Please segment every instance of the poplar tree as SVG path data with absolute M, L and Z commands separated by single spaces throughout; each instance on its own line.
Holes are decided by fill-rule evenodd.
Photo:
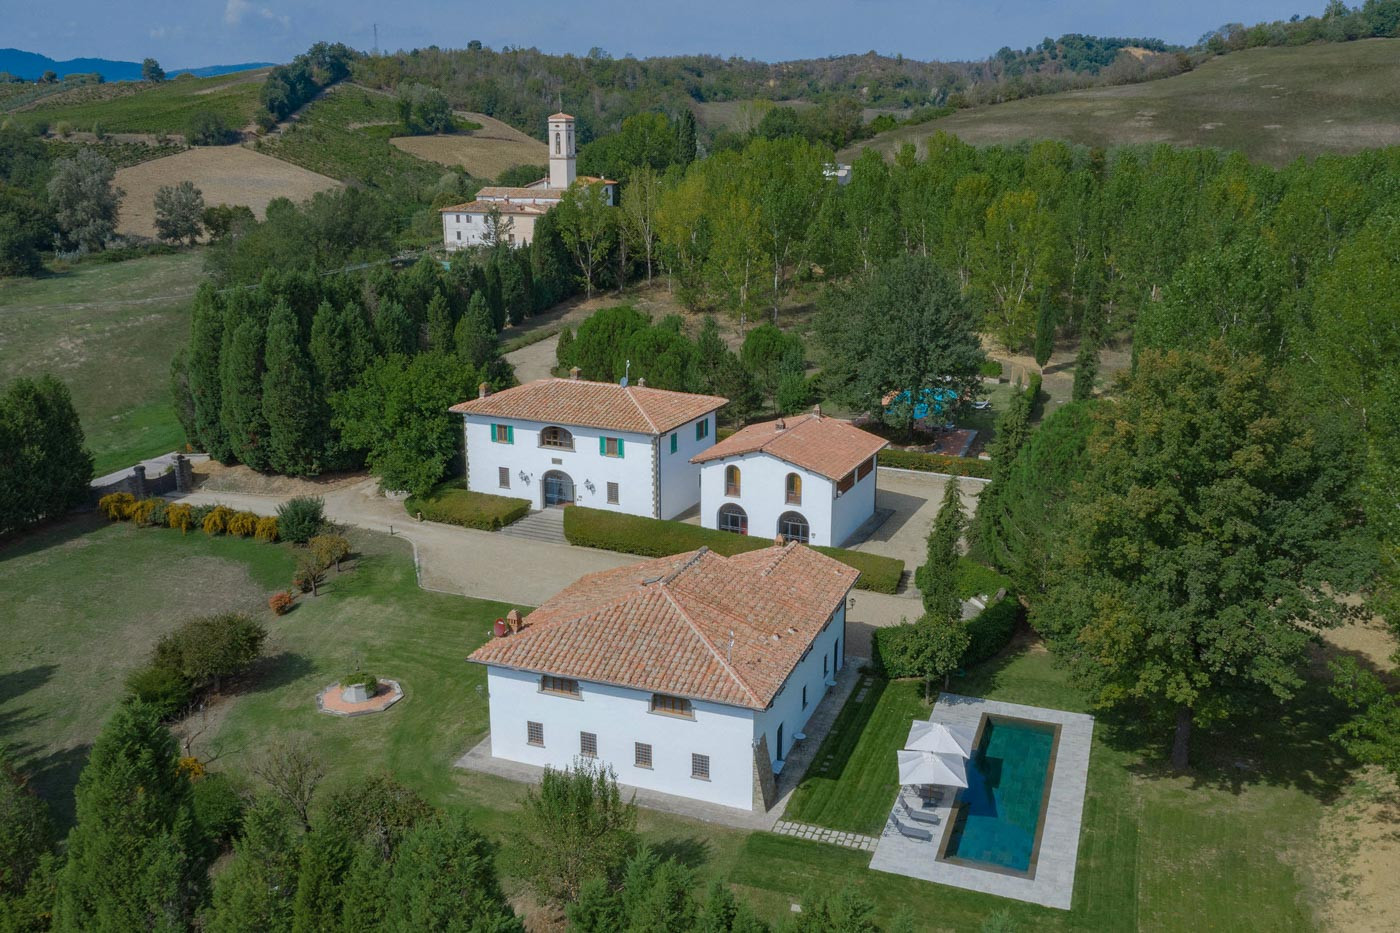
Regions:
M 687 106 L 681 112 L 676 123 L 676 145 L 675 162 L 683 167 L 694 161 L 697 153 L 697 126 L 694 112 Z
M 262 325 L 252 315 L 244 315 L 226 337 L 221 361 L 222 421 L 227 431 L 232 455 L 245 465 L 260 471 L 268 468 L 267 436 L 268 428 L 263 412 L 264 335 Z
M 120 705 L 96 740 L 75 792 L 77 821 L 66 839 L 66 862 L 59 876 L 53 923 L 55 931 L 187 930 L 208 881 L 192 810 L 189 780 L 177 770 L 178 744 L 153 709 L 138 701 Z
M 190 346 L 187 364 L 187 378 L 194 411 L 195 436 L 190 440 L 217 461 L 228 462 L 232 457 L 232 451 L 223 420 L 222 399 L 221 351 L 224 340 L 223 303 L 213 285 L 207 282 L 199 287 L 193 302 Z
M 266 453 L 268 465 L 276 472 L 297 476 L 314 475 L 322 471 L 325 442 L 323 431 L 328 418 L 323 399 L 316 390 L 310 357 L 303 345 L 297 318 L 284 300 L 274 308 L 268 325 L 266 341 L 266 369 L 263 375 L 263 412 L 268 427 Z

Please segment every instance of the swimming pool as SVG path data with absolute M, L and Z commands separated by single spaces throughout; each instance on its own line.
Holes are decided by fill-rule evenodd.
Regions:
M 967 766 L 968 787 L 959 791 L 954 806 L 955 813 L 939 856 L 942 860 L 1033 878 L 1045 809 L 1048 802 L 1060 727 L 1054 724 L 999 716 L 983 715 L 974 752 Z

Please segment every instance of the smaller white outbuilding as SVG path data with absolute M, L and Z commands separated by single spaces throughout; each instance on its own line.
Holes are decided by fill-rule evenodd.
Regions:
M 700 513 L 702 527 L 771 538 L 781 534 L 785 540 L 820 546 L 842 546 L 875 512 L 877 454 L 888 442 L 841 419 L 826 417 L 817 409 L 810 413 L 748 426 L 691 458 L 700 466 Z

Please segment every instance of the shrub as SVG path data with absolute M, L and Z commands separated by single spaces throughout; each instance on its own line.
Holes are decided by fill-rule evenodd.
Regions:
M 152 526 L 163 527 L 167 526 L 167 517 L 170 504 L 164 499 L 156 497 L 146 501 L 151 504 L 151 509 L 146 523 Z
M 165 513 L 166 523 L 169 528 L 181 530 L 185 534 L 193 525 L 193 511 L 190 505 L 177 503 L 169 506 Z
M 368 690 L 372 691 L 376 689 L 378 684 L 377 676 L 360 668 L 355 668 L 341 676 L 340 685 L 345 688 L 358 685 L 362 685 Z
M 317 596 L 319 586 L 324 580 L 325 566 L 315 554 L 303 553 L 298 556 L 298 562 L 292 580 L 293 587 L 304 593 L 309 592 Z
M 1039 418 L 1043 412 L 1044 403 L 1047 397 L 1042 391 L 1042 376 L 1038 373 L 1031 373 L 1025 395 L 1030 402 L 1029 417 L 1033 421 Z
M 191 506 L 191 521 L 193 526 L 198 527 L 202 527 L 206 517 L 217 507 L 208 503 Z
M 101 497 L 98 502 L 98 508 L 106 517 L 113 521 L 123 521 L 129 517 L 131 508 L 136 502 L 135 497 L 125 491 L 116 493 L 111 493 Z
M 320 532 L 325 523 L 323 500 L 319 497 L 300 496 L 289 500 L 278 507 L 278 532 L 281 539 L 298 544 L 304 544 L 312 537 Z
M 522 499 L 468 491 L 461 480 L 440 484 L 426 496 L 409 498 L 404 502 L 407 513 L 415 516 L 421 512 L 424 519 L 490 531 L 497 530 L 526 516 L 530 509 L 530 501 Z
M 72 134 L 73 130 L 72 124 L 67 121 L 60 120 L 55 125 L 55 132 L 60 136 L 66 139 Z
M 956 591 L 959 599 L 966 600 L 979 595 L 993 596 L 1001 589 L 1011 590 L 1013 585 L 1010 578 L 983 564 L 968 557 L 964 556 L 959 558 L 956 575 Z
M 200 524 L 205 534 L 214 535 L 222 534 L 228 531 L 229 520 L 235 515 L 232 509 L 222 505 L 217 505 L 206 514 Z
M 667 556 L 705 546 L 716 553 L 727 556 L 771 546 L 771 540 L 763 537 L 745 536 L 675 521 L 660 520 L 570 505 L 564 512 L 564 530 L 567 541 L 571 544 L 651 557 Z M 896 593 L 904 569 L 903 561 L 879 555 L 828 547 L 816 547 L 813 549 L 862 571 L 855 588 L 885 593 Z
M 255 537 L 259 540 L 269 543 L 272 543 L 278 540 L 279 535 L 278 518 L 269 516 L 259 518 L 255 530 Z
M 236 512 L 228 518 L 226 530 L 228 534 L 240 537 L 248 537 L 254 535 L 260 518 L 256 514 L 249 512 Z
M 967 623 L 971 640 L 964 658 L 964 664 L 970 666 L 986 661 L 1001 652 L 1010 642 L 1024 610 L 1015 598 L 1006 598 L 988 607 Z
M 903 678 L 921 676 L 916 659 L 920 648 L 915 624 L 906 622 L 898 625 L 873 629 L 871 643 L 872 652 L 871 665 L 880 673 L 889 678 Z
M 987 359 L 979 366 L 979 372 L 981 376 L 989 378 L 1000 378 L 1003 373 L 1003 364 L 997 360 Z
M 222 678 L 244 672 L 260 655 L 268 632 L 261 623 L 243 614 L 228 613 L 190 620 L 158 641 L 152 656 L 152 666 L 179 675 L 196 689 L 212 687 L 217 690 Z
M 150 517 L 154 509 L 155 499 L 141 499 L 132 503 L 127 511 L 127 516 L 130 520 L 139 525 L 146 525 L 151 524 Z
M 130 673 L 126 680 L 127 697 L 146 703 L 156 710 L 161 719 L 173 719 L 189 707 L 193 697 L 193 688 L 188 680 L 173 670 L 153 664 Z
M 191 802 L 194 819 L 204 837 L 216 852 L 226 848 L 239 831 L 243 817 L 244 800 L 235 784 L 225 774 L 216 772 L 207 774 L 195 781 L 191 789 Z
M 974 458 L 956 457 L 921 452 L 887 448 L 879 453 L 879 465 L 888 467 L 989 479 L 992 474 L 992 466 L 990 462 Z
M 275 615 L 280 616 L 285 615 L 290 610 L 295 598 L 292 593 L 285 591 L 278 591 L 269 597 L 268 603 L 269 608 Z

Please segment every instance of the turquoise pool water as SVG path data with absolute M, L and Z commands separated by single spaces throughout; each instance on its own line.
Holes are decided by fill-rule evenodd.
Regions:
M 1005 871 L 1024 873 L 1032 872 L 1045 799 L 1049 789 L 1055 740 L 1054 725 L 988 716 L 980 740 L 967 768 L 968 787 L 959 791 L 957 801 L 960 805 L 943 857 L 964 862 L 981 864 Z

